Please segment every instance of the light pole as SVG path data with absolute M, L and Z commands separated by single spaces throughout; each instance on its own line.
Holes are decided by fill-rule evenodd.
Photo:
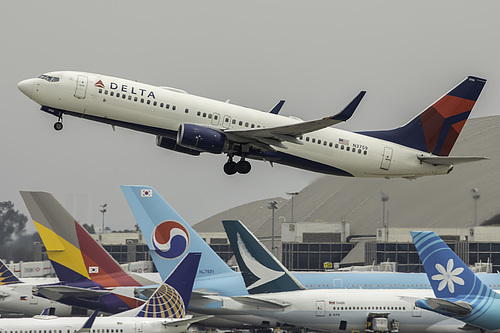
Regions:
M 386 218 L 386 203 L 389 199 L 388 195 L 383 192 L 381 192 L 381 198 L 383 206 L 383 226 L 385 229 L 385 241 L 388 242 L 388 233 L 389 235 L 388 228 L 388 224 Z
M 474 201 L 474 226 L 477 226 L 477 204 L 479 197 L 480 199 L 479 189 L 477 188 L 473 188 L 471 189 L 472 195 L 472 197 Z
M 291 223 L 295 222 L 294 221 L 294 197 L 300 193 L 298 192 L 286 192 L 286 194 L 291 196 Z
M 270 251 L 274 254 L 275 249 L 274 248 L 274 212 L 276 208 L 277 210 L 277 202 L 273 200 L 273 201 L 268 202 L 268 208 L 272 210 L 272 242 L 271 247 L 272 251 Z
M 107 207 L 107 203 L 102 204 L 104 205 L 99 205 L 99 207 L 101 207 L 100 211 L 102 214 L 102 233 L 104 233 L 104 216 L 107 210 L 106 207 Z

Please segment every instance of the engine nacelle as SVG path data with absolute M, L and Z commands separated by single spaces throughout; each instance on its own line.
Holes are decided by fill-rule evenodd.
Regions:
M 163 148 L 179 152 L 196 156 L 200 155 L 200 151 L 195 150 L 184 147 L 177 144 L 176 140 L 168 138 L 161 136 L 157 136 L 156 139 L 156 145 L 162 148 Z
M 218 154 L 223 152 L 226 147 L 228 146 L 226 136 L 217 130 L 194 124 L 185 123 L 180 125 L 177 135 L 177 144 L 191 149 Z

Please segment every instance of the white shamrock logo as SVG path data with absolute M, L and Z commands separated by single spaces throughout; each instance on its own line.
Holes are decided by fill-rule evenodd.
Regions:
M 438 291 L 443 290 L 447 285 L 450 293 L 454 293 L 454 283 L 461 285 L 464 285 L 464 280 L 458 276 L 465 270 L 461 267 L 453 269 L 454 265 L 453 259 L 448 259 L 446 270 L 441 264 L 436 264 L 435 266 L 437 270 L 440 274 L 435 274 L 437 275 L 432 276 L 432 280 L 436 280 L 437 281 L 441 280 L 438 287 Z

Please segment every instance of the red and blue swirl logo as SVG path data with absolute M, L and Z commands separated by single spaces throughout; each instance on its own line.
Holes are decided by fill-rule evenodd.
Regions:
M 155 250 L 158 255 L 166 259 L 175 259 L 184 254 L 189 246 L 189 234 L 185 227 L 180 223 L 176 221 L 164 221 L 157 225 L 153 231 L 152 236 L 152 242 Z

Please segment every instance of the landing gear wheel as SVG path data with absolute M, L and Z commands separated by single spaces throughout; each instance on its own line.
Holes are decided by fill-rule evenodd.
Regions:
M 54 124 L 54 128 L 57 132 L 58 131 L 62 130 L 63 126 L 63 123 L 59 121 Z
M 237 168 L 237 163 L 236 163 L 232 161 L 228 161 L 228 162 L 224 164 L 224 172 L 228 175 L 233 175 L 238 171 Z
M 247 174 L 250 172 L 251 168 L 251 164 L 247 161 L 241 160 L 236 165 L 236 166 L 238 173 L 243 174 Z

